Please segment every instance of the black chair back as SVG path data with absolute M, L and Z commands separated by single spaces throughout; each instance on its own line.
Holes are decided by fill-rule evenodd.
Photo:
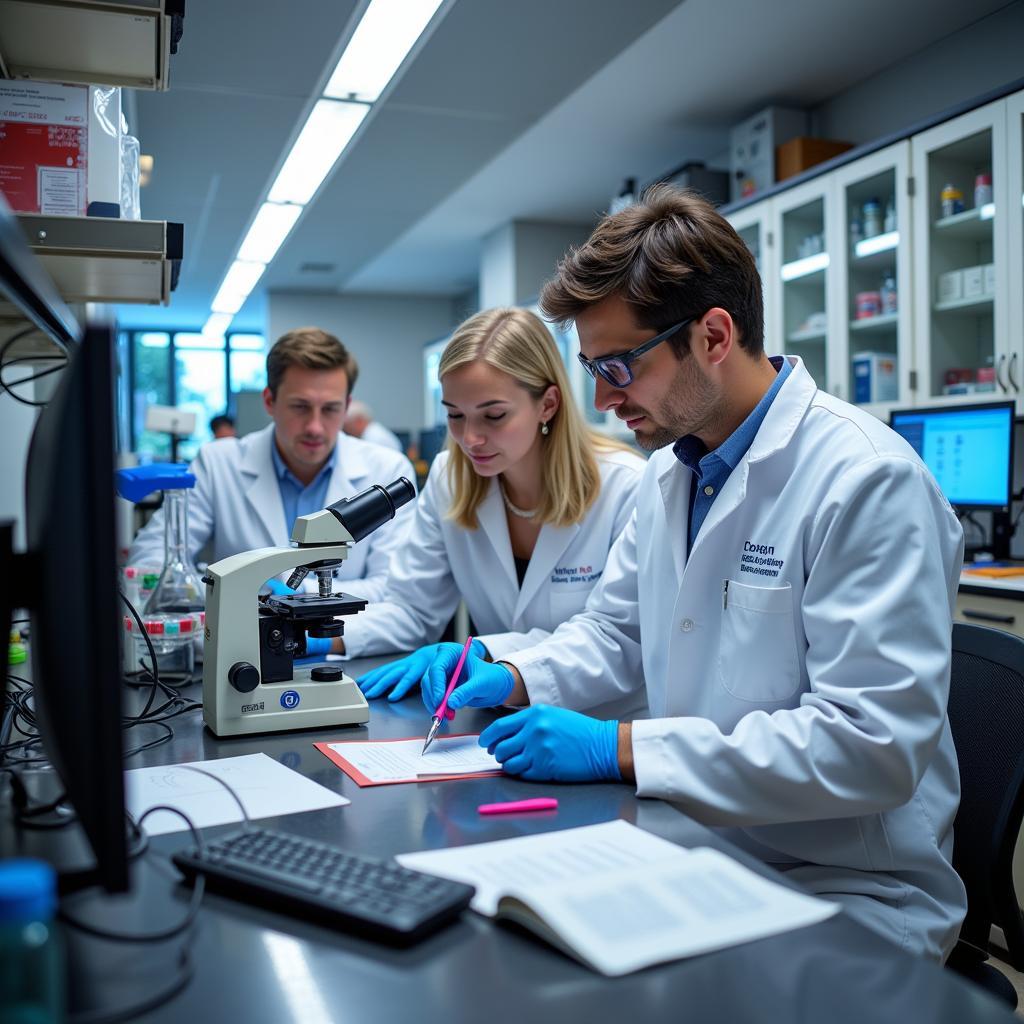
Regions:
M 954 865 L 965 884 L 968 897 L 968 912 L 959 938 L 979 950 L 987 950 L 990 928 L 994 923 L 1003 929 L 1013 967 L 1024 971 L 1024 921 L 1013 885 L 1012 860 L 1024 813 L 1024 639 L 1002 631 L 972 624 L 954 623 L 952 669 L 948 713 L 960 770 L 961 800 L 954 827 Z

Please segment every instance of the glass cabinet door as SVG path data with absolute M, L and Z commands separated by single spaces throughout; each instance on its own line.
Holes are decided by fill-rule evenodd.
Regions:
M 779 240 L 779 302 L 773 313 L 774 329 L 767 346 L 801 357 L 819 387 L 838 390 L 829 371 L 829 307 L 833 288 L 831 284 L 830 255 L 836 248 L 835 225 L 828 196 L 830 182 L 824 177 L 775 198 L 774 215 L 775 235 Z
M 770 355 L 781 353 L 786 349 L 778 335 L 773 336 L 771 332 L 773 324 L 773 310 L 778 301 L 777 263 L 776 258 L 777 249 L 770 219 L 770 200 L 745 207 L 727 218 L 750 250 L 755 260 L 761 278 L 764 312 L 765 350 Z
M 1008 333 L 1009 343 L 1005 382 L 1009 391 L 1017 399 L 1018 413 L 1024 412 L 1024 308 L 1024 93 L 1019 93 L 1007 99 L 1007 157 L 1008 177 L 1007 192 L 1008 275 L 1009 327 Z
M 836 373 L 843 386 L 843 397 L 856 404 L 871 405 L 876 413 L 885 416 L 885 404 L 907 403 L 912 355 L 910 258 L 909 143 L 902 142 L 866 157 L 836 172 L 842 242 L 836 251 L 840 264 L 836 336 L 846 356 L 836 365 Z
M 916 316 L 921 375 L 918 385 L 919 405 L 934 400 L 977 401 L 1005 391 L 1009 360 L 1005 282 L 1006 170 L 1005 103 L 993 103 L 921 134 L 914 139 Z

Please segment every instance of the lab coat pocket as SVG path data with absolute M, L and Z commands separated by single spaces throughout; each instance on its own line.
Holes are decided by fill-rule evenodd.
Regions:
M 793 621 L 792 588 L 789 584 L 779 587 L 755 587 L 732 580 L 724 580 L 722 620 L 718 662 L 719 679 L 724 689 L 740 700 L 765 703 L 784 701 L 793 695 L 800 683 L 800 675 Z

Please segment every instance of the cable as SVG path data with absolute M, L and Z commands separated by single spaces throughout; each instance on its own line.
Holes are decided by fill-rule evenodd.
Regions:
M 205 889 L 205 876 L 198 875 L 188 909 L 182 920 L 160 931 L 145 933 L 122 933 L 100 928 L 75 917 L 62 908 L 57 912 L 60 919 L 72 927 L 88 935 L 109 941 L 136 943 L 154 943 L 166 941 L 180 934 L 192 925 L 198 913 Z M 140 830 L 145 820 L 149 815 L 158 811 L 165 811 L 179 816 L 186 822 L 201 854 L 205 854 L 205 845 L 201 833 L 186 813 L 172 806 L 160 804 L 150 807 L 139 817 L 137 825 Z
M 0 389 L 20 404 L 35 408 L 46 406 L 49 400 L 39 401 L 28 399 L 15 393 L 12 388 L 32 382 L 64 368 L 70 360 L 70 354 L 63 343 L 53 339 L 62 352 L 61 356 L 46 355 L 35 357 L 18 357 L 5 362 L 4 358 L 12 345 L 22 338 L 36 331 L 38 329 L 33 325 L 12 334 L 0 347 Z M 3 370 L 9 366 L 30 362 L 50 362 L 60 360 L 59 365 L 9 382 L 3 379 Z
M 179 949 L 177 974 L 164 989 L 135 1004 L 111 1009 L 103 1009 L 68 1015 L 69 1024 L 116 1024 L 139 1016 L 164 1004 L 184 988 L 192 978 L 192 966 L 188 941 Z M 159 932 L 136 934 L 114 932 L 99 928 L 72 916 L 62 907 L 58 912 L 58 917 L 69 926 L 91 937 L 105 941 L 148 944 L 166 941 L 190 929 L 195 923 L 205 891 L 205 876 L 196 877 L 188 909 L 181 921 Z M 148 809 L 133 826 L 144 837 L 141 826 L 147 816 L 159 810 L 176 814 L 185 821 L 200 851 L 206 851 L 202 835 L 188 815 L 176 808 L 165 805 L 158 805 Z

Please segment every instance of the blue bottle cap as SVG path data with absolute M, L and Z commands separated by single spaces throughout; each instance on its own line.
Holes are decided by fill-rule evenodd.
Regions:
M 28 922 L 38 920 L 48 920 L 52 918 L 56 907 L 56 876 L 52 867 L 45 862 L 31 859 L 10 859 L 0 862 L 0 924 Z
M 116 490 L 121 497 L 133 502 L 138 502 L 154 491 L 190 488 L 195 486 L 196 478 L 189 470 L 187 465 L 179 464 L 154 463 L 149 465 L 118 470 L 115 476 Z

